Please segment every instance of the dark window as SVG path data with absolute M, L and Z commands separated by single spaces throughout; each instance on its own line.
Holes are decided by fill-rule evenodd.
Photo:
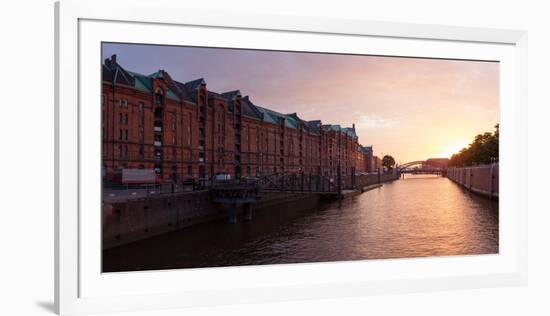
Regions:
M 158 105 L 163 105 L 164 101 L 163 91 L 159 89 L 158 89 L 156 93 L 155 94 L 155 104 Z
M 144 157 L 144 146 L 142 145 L 140 145 L 139 150 L 139 155 L 142 160 Z

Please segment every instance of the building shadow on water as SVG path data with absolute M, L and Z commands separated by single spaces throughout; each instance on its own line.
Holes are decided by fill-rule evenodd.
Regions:
M 267 253 L 261 250 L 273 237 L 285 239 L 285 233 L 289 234 L 288 238 L 292 238 L 296 232 L 286 231 L 289 226 L 313 215 L 321 213 L 340 203 L 339 201 L 327 201 L 317 198 L 306 198 L 253 210 L 253 220 L 246 222 L 240 213 L 236 224 L 229 224 L 227 218 L 195 225 L 154 237 L 113 248 L 103 250 L 103 272 L 141 271 L 147 270 L 217 267 L 250 265 L 241 258 L 247 258 L 252 261 L 260 264 L 272 257 Z

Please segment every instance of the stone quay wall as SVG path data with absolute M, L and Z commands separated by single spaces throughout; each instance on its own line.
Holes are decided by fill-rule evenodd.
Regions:
M 475 193 L 485 196 L 485 197 L 498 199 L 499 193 L 499 166 L 497 162 L 496 164 L 475 166 L 471 167 L 451 168 L 447 169 L 447 177 L 454 182 Z
M 382 183 L 399 179 L 399 174 L 396 172 L 392 172 L 394 173 L 375 174 L 360 175 L 356 176 L 355 182 L 356 186 L 357 189 L 360 190 L 364 187 L 380 183 Z
M 228 205 L 213 203 L 209 191 L 197 191 L 153 196 L 146 198 L 139 198 L 107 203 L 102 207 L 102 247 L 106 249 L 153 237 L 165 233 L 176 231 L 189 226 L 217 220 L 223 220 L 228 218 Z M 320 199 L 318 195 L 296 194 L 272 192 L 263 194 L 260 201 L 252 204 L 253 212 L 269 209 L 275 206 Z M 242 205 L 239 205 L 237 210 L 238 218 L 242 218 Z

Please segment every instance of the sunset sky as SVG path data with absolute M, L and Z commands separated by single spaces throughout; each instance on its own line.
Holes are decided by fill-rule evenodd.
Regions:
M 469 143 L 476 134 L 494 130 L 493 126 L 499 122 L 499 63 L 487 62 L 323 54 L 163 46 L 116 44 L 103 44 L 103 59 L 117 53 L 117 62 L 126 69 L 145 74 L 150 74 L 163 68 L 176 80 L 184 82 L 203 77 L 209 90 L 222 92 L 239 89 L 243 95 L 248 95 L 255 104 L 284 113 L 297 112 L 302 119 L 309 120 L 321 119 L 324 124 L 339 124 L 350 127 L 354 123 L 362 145 L 374 145 L 375 155 L 392 154 L 398 163 L 437 157 L 448 157 Z

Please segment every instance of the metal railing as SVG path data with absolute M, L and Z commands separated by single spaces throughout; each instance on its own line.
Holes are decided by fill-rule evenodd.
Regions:
M 189 192 L 193 192 L 206 189 L 205 187 L 196 181 L 188 181 L 186 182 L 154 184 L 121 184 L 105 183 L 102 190 L 102 200 L 105 202 L 120 202 L 135 199 L 156 197 L 164 195 L 177 194 Z
M 291 173 L 267 175 L 256 177 L 244 177 L 237 179 L 222 180 L 214 178 L 206 178 L 192 179 L 176 182 L 170 182 L 159 184 L 120 184 L 104 182 L 102 193 L 102 199 L 106 202 L 119 202 L 134 199 L 157 197 L 164 195 L 177 194 L 207 190 L 218 190 L 223 188 L 250 189 L 254 188 L 259 191 L 268 191 L 290 192 L 340 194 L 342 190 L 355 189 L 356 184 L 353 176 L 346 176 L 322 175 L 307 173 Z

